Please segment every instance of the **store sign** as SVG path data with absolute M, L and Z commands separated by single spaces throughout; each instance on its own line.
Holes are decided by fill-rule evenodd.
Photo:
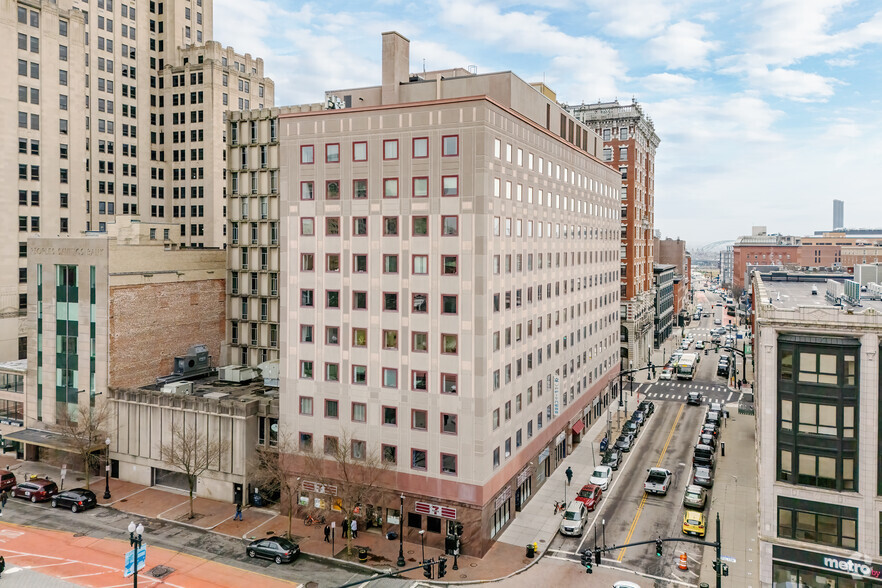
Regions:
M 335 496 L 337 495 L 337 487 L 334 485 L 326 485 L 318 483 L 319 482 L 304 481 L 302 485 L 303 489 L 310 492 Z
M 553 414 L 556 416 L 560 414 L 560 377 L 555 374 L 553 381 Z
M 506 487 L 504 491 L 496 498 L 495 503 L 494 509 L 498 509 L 510 499 L 512 494 L 511 487 Z
M 532 472 L 532 467 L 528 466 L 518 474 L 517 479 L 517 485 L 520 486 L 525 481 L 529 478 Z
M 415 502 L 415 512 L 432 516 L 441 517 L 451 519 L 456 519 L 456 509 L 441 506 L 423 502 Z
M 882 578 L 882 567 L 856 559 L 805 551 L 774 545 L 773 550 L 773 558 L 781 560 L 844 573 L 854 576 L 861 576 L 871 578 Z

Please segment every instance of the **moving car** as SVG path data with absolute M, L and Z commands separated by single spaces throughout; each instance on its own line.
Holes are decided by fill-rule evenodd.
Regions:
M 587 512 L 586 505 L 578 500 L 573 500 L 564 513 L 559 529 L 562 535 L 578 536 L 582 535 L 587 519 Z
M 27 481 L 18 484 L 11 490 L 11 495 L 15 497 L 27 499 L 33 502 L 46 501 L 59 492 L 56 484 L 48 479 L 37 478 L 33 478 Z
M 638 406 L 638 410 L 644 412 L 648 416 L 652 415 L 654 411 L 654 402 L 647 400 L 642 400 Z
M 665 366 L 662 370 L 659 376 L 659 380 L 673 380 L 673 368 L 670 366 Z
M 97 498 L 93 491 L 83 488 L 75 488 L 70 490 L 64 491 L 51 498 L 51 506 L 55 508 L 59 507 L 68 508 L 74 513 L 86 510 L 97 506 Z
M 666 495 L 672 480 L 672 472 L 666 469 L 653 467 L 648 470 L 649 474 L 644 484 L 644 492 L 654 494 Z
M 715 318 L 714 320 L 714 324 L 717 325 L 722 325 L 722 320 L 719 318 Z
M 612 470 L 617 471 L 622 458 L 622 452 L 614 447 L 607 451 L 604 455 L 602 460 L 601 465 L 609 466 Z
M 602 489 L 598 486 L 594 484 L 587 484 L 582 487 L 575 500 L 582 502 L 589 511 L 593 511 L 596 507 L 602 498 Z
M 14 473 L 8 470 L 0 470 L 0 491 L 10 490 L 17 484 L 16 479 Z
M 626 453 L 631 451 L 633 440 L 633 435 L 624 434 L 619 436 L 615 443 L 613 448 L 622 452 Z
M 701 316 L 700 313 L 695 313 L 693 316 L 693 320 L 700 320 Z
M 704 488 L 696 485 L 688 485 L 684 494 L 683 505 L 688 508 L 703 510 L 706 504 L 707 492 Z
M 704 341 L 700 340 L 698 340 L 695 345 L 695 348 L 699 350 L 705 348 L 705 344 Z
M 700 512 L 691 510 L 687 510 L 684 514 L 683 527 L 683 533 L 689 535 L 695 535 L 701 537 L 705 537 L 706 527 L 706 523 L 704 514 Z
M 707 467 L 696 467 L 693 474 L 692 481 L 694 485 L 702 486 L 706 488 L 711 488 L 713 485 L 713 473 L 711 469 Z
M 267 538 L 254 540 L 246 546 L 246 554 L 251 558 L 260 557 L 273 560 L 278 564 L 291 562 L 300 555 L 300 550 L 299 546 L 285 538 L 277 536 L 272 536 Z
M 701 393 L 697 391 L 690 391 L 687 395 L 687 404 L 696 405 L 701 405 L 703 398 Z
M 729 366 L 728 362 L 719 361 L 717 368 L 717 375 L 720 376 L 728 377 L 729 373 Z
M 604 491 L 608 490 L 613 475 L 610 467 L 602 465 L 595 468 L 589 480 L 589 483 L 600 487 Z

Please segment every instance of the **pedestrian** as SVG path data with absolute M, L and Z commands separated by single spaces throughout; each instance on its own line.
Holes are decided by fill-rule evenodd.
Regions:
M 5 508 L 7 501 L 9 497 L 9 494 L 7 490 L 3 490 L 0 494 L 0 508 Z
M 570 485 L 573 476 L 573 472 L 571 468 L 571 467 L 568 466 L 565 472 L 565 474 L 567 478 L 567 485 Z
M 0 575 L 5 569 L 5 559 L 1 554 L 0 557 Z
M 236 505 L 236 511 L 233 520 L 237 520 L 242 521 L 243 519 L 241 507 L 241 504 L 237 502 Z
M 351 529 L 352 537 L 353 539 L 357 538 L 357 520 L 353 518 L 351 522 Z
M 342 537 L 346 539 L 349 531 L 349 520 L 345 519 L 342 526 Z
M 326 542 L 330 542 L 330 534 L 331 530 L 329 525 L 325 525 L 324 530 L 324 541 Z

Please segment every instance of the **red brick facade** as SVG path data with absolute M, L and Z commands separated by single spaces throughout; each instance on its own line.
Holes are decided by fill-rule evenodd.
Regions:
M 109 296 L 109 322 L 108 361 L 109 365 L 108 386 L 112 388 L 140 386 L 153 383 L 157 377 L 173 373 L 173 357 L 184 355 L 191 345 L 204 344 L 208 346 L 213 365 L 217 367 L 225 331 L 225 279 L 205 280 L 112 287 Z

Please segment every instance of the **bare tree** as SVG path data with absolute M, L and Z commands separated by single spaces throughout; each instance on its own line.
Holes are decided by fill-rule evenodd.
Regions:
M 219 464 L 222 454 L 228 451 L 230 445 L 229 441 L 223 441 L 216 437 L 210 438 L 206 431 L 197 428 L 194 422 L 186 423 L 180 418 L 175 420 L 172 426 L 170 440 L 161 446 L 161 457 L 165 464 L 179 470 L 187 476 L 189 492 L 189 519 L 194 518 L 194 493 L 197 479 L 212 467 Z
M 336 442 L 327 437 L 328 441 L 321 451 L 313 447 L 310 451 L 304 452 L 307 472 L 311 475 L 318 477 L 320 482 L 327 487 L 335 487 L 334 503 L 350 522 L 356 515 L 356 510 L 372 502 L 381 495 L 380 485 L 391 466 L 376 449 L 367 450 L 367 442 L 354 439 L 349 431 L 344 429 Z M 347 554 L 351 556 L 352 534 L 347 531 Z
M 272 494 L 279 493 L 280 506 L 287 511 L 288 526 L 287 533 L 289 539 L 292 535 L 292 520 L 296 504 L 298 487 L 296 480 L 292 478 L 291 471 L 288 465 L 291 455 L 297 452 L 297 447 L 290 436 L 286 435 L 280 438 L 276 446 L 272 447 L 258 447 L 253 466 L 249 468 L 251 480 L 256 486 Z
M 53 428 L 64 437 L 71 454 L 75 454 L 83 464 L 86 488 L 90 487 L 91 467 L 100 460 L 100 450 L 105 448 L 105 439 L 110 428 L 111 414 L 107 402 L 96 403 L 93 407 L 90 397 L 90 402 L 83 404 L 77 404 L 76 408 L 72 411 L 65 410 L 59 411 L 57 422 Z

